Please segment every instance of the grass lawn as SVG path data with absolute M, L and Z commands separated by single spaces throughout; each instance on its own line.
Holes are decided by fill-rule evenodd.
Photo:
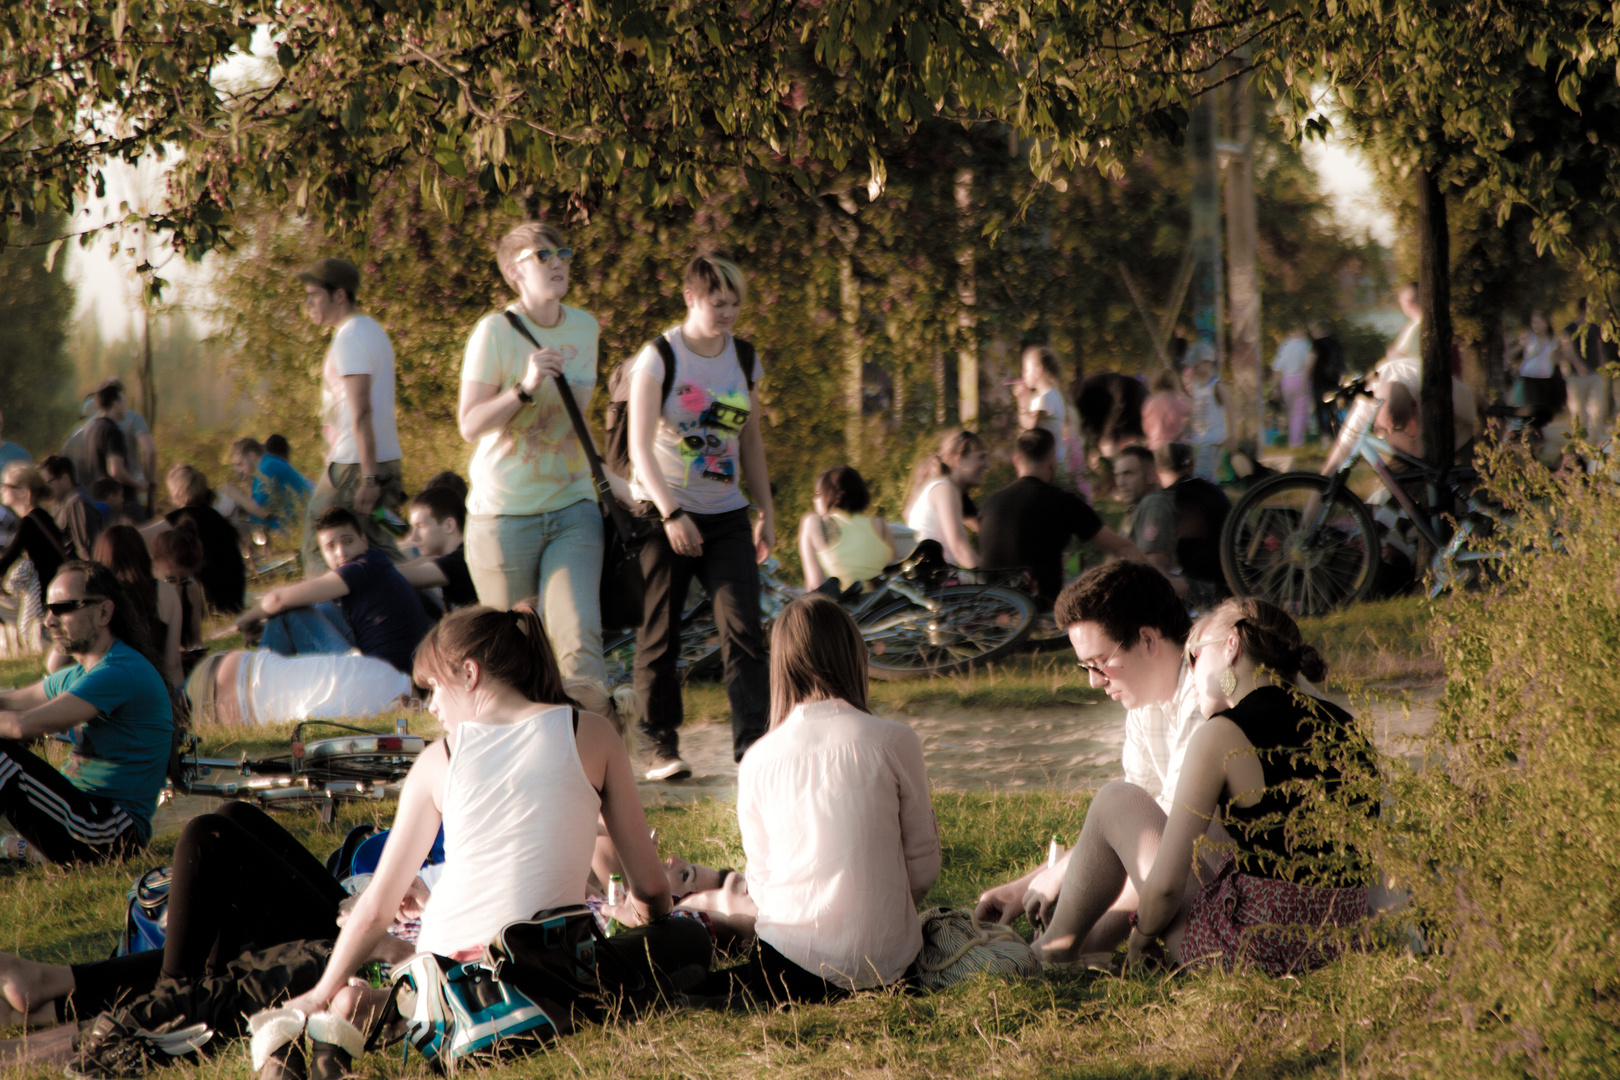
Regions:
M 983 979 L 931 998 L 872 992 L 839 1004 L 735 1016 L 688 1012 L 581 1033 L 550 1052 L 492 1072 L 501 1077 L 977 1076 L 989 1077 L 1288 1076 L 1339 1075 L 1369 1050 L 1379 1058 L 1394 1027 L 1420 1013 L 1439 975 L 1432 967 L 1384 948 L 1294 980 L 1215 972 L 1122 979 L 1089 971 L 1012 984 Z M 97 960 L 110 953 L 120 923 L 125 890 L 140 871 L 166 861 L 174 844 L 171 836 L 158 839 L 148 853 L 129 863 L 70 873 L 54 869 L 0 870 L 0 949 L 55 962 Z M 925 904 L 970 907 L 980 889 L 1026 869 L 1054 831 L 1072 835 L 1090 799 L 1084 793 L 935 794 L 946 867 Z M 730 806 L 707 802 L 651 811 L 664 851 L 715 865 L 741 865 L 740 843 Z M 321 827 L 311 812 L 279 817 L 322 856 L 357 822 L 388 819 L 390 804 L 344 809 L 334 827 Z M 250 1079 L 245 1042 L 219 1050 L 194 1075 Z M 361 1072 L 368 1077 L 427 1074 L 416 1059 L 402 1071 L 396 1052 L 368 1057 Z M 57 1076 L 42 1068 L 19 1076 Z
M 1346 1071 L 1425 1073 L 1405 1057 L 1421 1044 L 1431 998 L 1444 972 L 1386 946 L 1294 980 L 1217 972 L 1124 979 L 1093 972 L 1063 974 L 1014 985 L 984 979 L 929 998 L 875 992 L 835 1005 L 742 1016 L 686 1013 L 580 1033 L 546 1054 L 494 1071 L 495 1076 L 706 1077 L 782 1076 L 1209 1077 L 1345 1075 Z M 171 830 L 136 860 L 89 870 L 0 867 L 0 949 L 51 962 L 86 962 L 109 955 L 121 926 L 126 889 L 144 869 L 169 862 L 176 836 Z M 925 904 L 970 908 L 981 889 L 1020 873 L 1041 857 L 1053 832 L 1072 841 L 1089 803 L 1090 793 L 1056 791 L 1012 794 L 936 792 L 934 802 L 944 848 L 944 870 Z M 1307 638 L 1319 644 L 1339 679 L 1380 682 L 1426 680 L 1441 674 L 1427 647 L 1425 608 L 1417 599 L 1368 604 L 1305 625 Z M 1073 705 L 1093 698 L 1069 653 L 1024 656 L 964 676 L 873 685 L 873 699 L 885 711 L 941 706 L 985 709 Z M 740 841 L 730 805 L 709 801 L 650 809 L 664 851 L 713 865 L 743 865 Z M 323 858 L 355 823 L 389 821 L 393 802 L 348 804 L 332 826 L 322 826 L 312 812 L 287 812 L 278 818 Z M 248 733 L 205 732 L 205 752 L 221 756 L 285 749 L 291 725 Z M 188 1074 L 247 1079 L 252 1075 L 244 1042 L 219 1051 Z M 688 717 L 718 721 L 727 714 L 723 687 L 712 683 L 687 687 Z M 427 1075 L 417 1060 L 402 1071 L 396 1054 L 378 1054 L 362 1063 L 365 1076 Z M 24 684 L 41 674 L 38 661 L 0 661 L 0 685 Z M 56 1075 L 42 1069 L 17 1075 Z

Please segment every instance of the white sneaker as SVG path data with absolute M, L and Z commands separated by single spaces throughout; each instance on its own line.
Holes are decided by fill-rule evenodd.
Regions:
M 683 780 L 692 776 L 692 770 L 690 765 L 678 757 L 670 758 L 655 756 L 652 767 L 645 772 L 645 778 L 650 781 L 664 781 Z

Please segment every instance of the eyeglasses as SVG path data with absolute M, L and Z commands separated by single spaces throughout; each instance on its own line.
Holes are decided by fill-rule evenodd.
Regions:
M 541 265 L 547 265 L 554 255 L 560 262 L 570 262 L 574 255 L 574 249 L 567 247 L 562 247 L 554 250 L 547 248 L 531 248 L 521 250 L 512 261 L 515 264 L 531 256 L 535 257 Z
M 1105 681 L 1111 681 L 1111 677 L 1105 669 L 1122 647 L 1123 642 L 1117 644 L 1112 652 L 1100 664 L 1095 662 L 1082 660 L 1077 662 L 1077 666 L 1082 670 Z
M 47 612 L 59 616 L 67 615 L 98 603 L 105 602 L 108 598 L 100 597 L 86 597 L 77 599 L 45 604 Z
M 1184 656 L 1189 664 L 1196 663 L 1200 650 L 1205 646 L 1221 644 L 1226 640 L 1225 636 L 1206 639 L 1195 642 L 1189 642 L 1184 651 Z

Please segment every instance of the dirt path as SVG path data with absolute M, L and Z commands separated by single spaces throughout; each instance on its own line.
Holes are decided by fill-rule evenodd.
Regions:
M 1009 710 L 995 715 L 958 709 L 912 711 L 885 715 L 909 723 L 921 738 L 932 784 L 938 789 L 965 791 L 1015 791 L 1048 788 L 1093 789 L 1122 776 L 1120 759 L 1124 735 L 1124 709 L 1111 699 L 1088 706 Z M 712 723 L 683 729 L 681 753 L 696 771 L 692 780 L 670 783 L 641 783 L 644 802 L 651 804 L 684 802 L 707 796 L 729 800 L 736 795 L 736 766 L 731 760 L 731 732 L 728 724 Z M 1388 753 L 1406 753 L 1412 740 L 1429 730 L 1442 685 L 1410 688 L 1410 708 L 1390 701 L 1369 706 L 1379 747 Z M 1328 696 L 1348 708 L 1351 704 L 1344 695 Z M 1388 691 L 1392 699 L 1402 692 Z

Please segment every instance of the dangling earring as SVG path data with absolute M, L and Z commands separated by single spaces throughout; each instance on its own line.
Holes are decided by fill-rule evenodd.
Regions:
M 1219 675 L 1218 685 L 1223 695 L 1229 697 L 1237 690 L 1238 679 L 1234 669 L 1229 667 Z

